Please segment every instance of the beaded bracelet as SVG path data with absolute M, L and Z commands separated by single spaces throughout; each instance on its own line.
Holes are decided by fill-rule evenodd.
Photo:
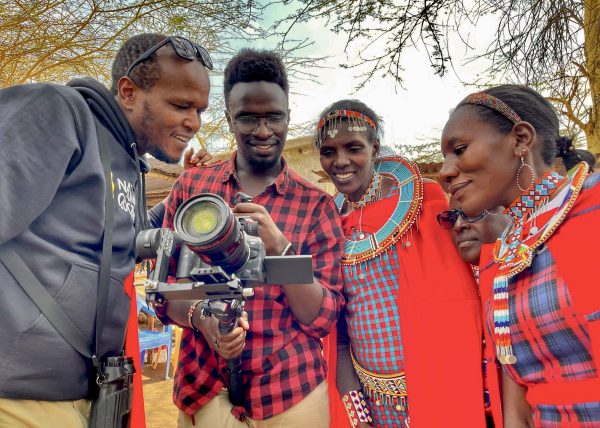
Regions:
M 368 406 L 364 398 L 362 391 L 349 391 L 341 397 L 349 418 L 352 427 L 357 427 L 361 422 L 373 423 Z
M 193 324 L 193 315 L 198 304 L 202 303 L 203 300 L 195 300 L 191 305 L 188 311 L 188 324 L 190 328 L 194 331 L 198 331 L 198 330 Z

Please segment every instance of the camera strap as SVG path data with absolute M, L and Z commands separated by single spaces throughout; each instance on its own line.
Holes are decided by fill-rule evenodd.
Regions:
M 108 300 L 108 295 L 111 269 L 112 255 L 112 240 L 114 207 L 112 183 L 111 167 L 110 163 L 111 159 L 108 144 L 110 137 L 106 128 L 99 123 L 97 118 L 94 115 L 94 121 L 96 126 L 99 145 L 99 149 L 105 180 L 105 224 L 103 238 L 103 245 L 100 263 L 99 278 L 99 284 L 97 292 L 95 343 L 92 353 L 92 361 L 102 381 L 102 371 L 97 356 L 99 349 L 101 334 L 101 329 L 104 324 Z
M 41 284 L 35 275 L 25 263 L 23 259 L 14 249 L 4 246 L 0 248 L 0 261 L 42 313 L 46 317 L 49 322 L 73 348 L 86 357 L 91 358 L 91 343 L 87 340 L 69 317 L 65 313 L 45 287 Z
M 109 138 L 107 130 L 94 117 L 97 130 L 100 156 L 105 177 L 105 225 L 99 273 L 99 283 L 97 293 L 95 339 L 93 344 L 85 337 L 27 265 L 16 250 L 0 245 L 0 261 L 46 318 L 67 343 L 82 355 L 91 359 L 98 373 L 100 373 L 99 361 L 96 355 L 98 351 L 101 332 L 101 328 L 104 323 L 108 298 L 112 252 L 112 236 L 114 208 L 110 167 L 110 154 L 108 144 Z

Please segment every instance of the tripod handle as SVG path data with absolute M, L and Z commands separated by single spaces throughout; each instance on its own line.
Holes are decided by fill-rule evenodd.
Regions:
M 243 313 L 243 307 L 241 302 L 237 300 L 220 300 L 218 301 L 213 301 L 208 305 L 210 313 L 218 319 L 218 329 L 220 334 L 223 335 L 230 333 L 239 324 L 239 319 Z M 227 360 L 227 368 L 223 371 L 226 378 L 226 384 L 228 391 L 229 401 L 235 406 L 242 406 L 245 400 L 245 396 L 242 369 L 242 363 L 241 356 Z
M 228 392 L 229 401 L 235 406 L 243 406 L 245 399 L 244 387 L 243 380 L 241 355 L 239 357 L 227 360 L 227 370 L 229 375 Z
M 243 406 L 245 397 L 243 381 L 241 356 L 227 360 L 227 367 L 226 371 L 230 381 L 227 384 L 229 400 L 234 406 Z M 229 320 L 219 320 L 218 327 L 220 334 L 226 334 L 232 331 L 238 324 L 239 317 Z
M 224 320 L 219 319 L 218 322 L 218 330 L 221 335 L 225 335 L 229 333 L 239 324 L 238 319 L 237 317 L 232 319 Z

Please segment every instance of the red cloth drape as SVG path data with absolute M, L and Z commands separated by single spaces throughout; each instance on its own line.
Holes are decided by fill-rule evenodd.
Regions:
M 482 304 L 482 310 L 486 343 L 484 354 L 488 364 L 486 383 L 490 395 L 491 409 L 495 427 L 503 427 L 503 422 L 501 398 L 501 377 L 502 367 L 497 371 L 496 352 L 488 330 L 485 326 L 485 304 L 491 298 L 493 280 L 493 276 L 497 269 L 494 263 L 492 253 L 494 244 L 483 244 L 481 249 L 480 258 L 480 288 Z
M 145 428 L 146 424 L 145 421 L 144 404 L 140 360 L 140 356 L 138 332 L 138 327 L 137 306 L 134 282 L 134 275 L 133 271 L 124 282 L 124 290 L 131 300 L 129 317 L 126 334 L 125 347 L 126 356 L 134 358 L 133 359 L 136 372 L 133 380 L 134 392 L 132 403 L 131 422 L 130 428 Z
M 426 182 L 424 186 L 424 198 L 422 211 L 414 230 L 407 233 L 405 240 L 411 243 L 409 247 L 395 246 L 400 262 L 398 297 L 397 303 L 401 321 L 401 331 L 405 352 L 405 361 L 411 428 L 485 428 L 482 369 L 482 329 L 481 306 L 471 269 L 460 257 L 447 230 L 442 230 L 436 221 L 436 215 L 447 208 L 447 200 L 438 183 Z M 336 393 L 334 380 L 335 370 L 334 346 L 328 346 L 326 350 L 330 376 L 332 422 L 339 420 L 344 409 L 332 396 Z M 381 216 L 380 221 L 385 221 L 389 216 L 385 209 L 376 210 Z M 329 335 L 329 345 L 335 343 L 334 336 Z

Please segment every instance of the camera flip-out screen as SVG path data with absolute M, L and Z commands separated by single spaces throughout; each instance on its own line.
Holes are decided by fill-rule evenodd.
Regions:
M 190 275 L 193 281 L 181 284 L 175 283 L 168 284 L 159 283 L 154 290 L 168 300 L 220 299 L 231 298 L 242 294 L 245 290 L 239 287 L 239 282 L 233 278 L 219 267 L 206 267 L 193 269 Z M 267 256 L 264 260 L 266 275 L 269 284 L 309 284 L 313 282 L 312 269 L 312 257 L 308 255 L 294 255 L 290 256 Z

